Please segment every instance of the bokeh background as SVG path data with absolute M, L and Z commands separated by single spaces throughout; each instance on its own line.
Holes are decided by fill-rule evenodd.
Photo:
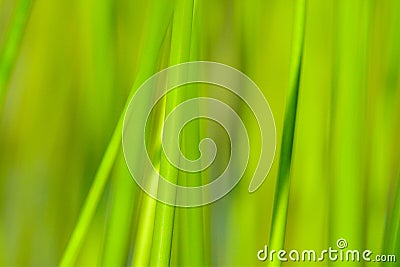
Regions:
M 147 1 L 127 0 L 78 0 L 62 1 L 40 0 L 0 0 L 0 266 L 41 266 L 72 265 L 78 266 L 169 265 L 261 266 L 268 263 L 258 261 L 256 253 L 273 239 L 284 240 L 284 248 L 320 250 L 335 246 L 337 238 L 345 238 L 351 249 L 370 249 L 376 254 L 396 254 L 400 261 L 400 138 L 400 89 L 399 79 L 400 49 L 400 2 L 396 0 L 248 0 L 151 0 Z M 206 60 L 220 62 L 239 69 L 256 82 L 268 100 L 275 118 L 277 133 L 277 147 L 275 161 L 267 179 L 257 192 L 249 194 L 247 190 L 250 178 L 246 176 L 230 194 L 215 203 L 199 208 L 171 208 L 152 200 L 138 188 L 127 169 L 120 144 L 120 118 L 129 95 L 148 77 L 167 66 L 191 60 Z M 281 156 L 283 135 L 287 143 L 292 154 Z M 282 265 L 327 266 L 329 262 L 317 263 L 292 263 Z M 337 263 L 337 266 L 363 266 L 365 263 Z M 304 33 L 304 44 L 297 43 L 299 33 Z M 287 177 L 278 174 L 279 166 L 287 172 Z M 300 85 L 293 87 L 292 80 L 297 77 Z M 157 126 L 150 135 L 157 140 Z M 292 135 L 289 125 L 295 126 Z M 381 266 L 398 266 L 386 263 Z M 293 90 L 299 93 L 293 98 Z

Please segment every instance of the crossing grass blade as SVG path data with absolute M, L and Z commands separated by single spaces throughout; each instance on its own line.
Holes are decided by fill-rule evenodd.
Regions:
M 174 233 L 177 233 L 174 237 L 178 243 L 176 249 L 179 253 L 175 252 L 176 258 L 176 265 L 187 266 L 206 266 L 206 257 L 204 247 L 205 242 L 204 237 L 204 207 L 195 207 L 193 208 L 178 208 L 176 212 L 178 217 L 174 226 Z M 190 126 L 188 125 L 182 130 L 182 151 L 184 155 L 190 159 L 195 159 L 200 157 L 198 147 L 200 140 L 201 129 L 199 120 L 190 121 Z M 190 40 L 187 57 L 187 61 L 192 61 L 199 60 L 199 50 L 198 41 L 199 43 L 198 1 L 191 0 L 192 10 L 188 10 L 188 20 L 192 21 L 187 33 Z M 198 186 L 204 177 L 202 173 L 194 173 L 190 174 L 181 172 L 179 176 L 179 183 L 188 186 Z M 182 94 L 183 99 L 193 99 L 199 96 L 199 92 L 201 85 L 195 84 L 191 84 L 184 87 Z M 192 106 L 193 109 L 199 110 L 200 106 Z
M 91 222 L 99 200 L 102 194 L 120 147 L 122 135 L 122 127 L 125 112 L 130 99 L 140 84 L 156 70 L 158 56 L 168 25 L 171 16 L 172 10 L 169 5 L 169 1 L 163 0 L 158 0 L 154 4 L 153 16 L 157 18 L 157 21 L 151 20 L 149 26 L 147 39 L 143 58 L 134 84 L 127 102 L 121 114 L 105 153 L 94 178 L 94 180 L 70 240 L 64 253 L 60 263 L 61 266 L 68 266 L 73 265 Z
M 351 249 L 370 250 L 375 254 L 396 254 L 399 259 L 400 239 L 399 147 L 400 111 L 399 71 L 400 67 L 400 1 L 396 0 L 254 1 L 141 0 L 68 1 L 0 0 L 0 266 L 44 265 L 85 266 L 189 266 L 255 266 L 267 264 L 257 259 L 257 252 L 267 244 L 269 249 L 312 249 L 317 252 L 334 246 L 338 238 L 346 238 Z M 170 65 L 193 60 L 209 60 L 229 65 L 245 73 L 259 86 L 269 103 L 274 114 L 280 148 L 276 161 L 262 187 L 251 195 L 247 189 L 252 167 L 256 164 L 258 141 L 258 126 L 252 122 L 250 111 L 231 94 L 220 94 L 214 86 L 195 84 L 182 86 L 162 99 L 147 124 L 146 140 L 154 167 L 174 184 L 190 186 L 209 183 L 224 166 L 230 143 L 222 128 L 214 130 L 214 123 L 205 119 L 193 120 L 181 130 L 181 150 L 190 160 L 199 157 L 199 139 L 210 136 L 218 146 L 217 158 L 209 168 L 202 174 L 181 172 L 172 168 L 161 151 L 162 124 L 166 115 L 182 101 L 200 96 L 216 97 L 232 107 L 244 121 L 249 134 L 251 154 L 247 170 L 236 187 L 219 201 L 197 208 L 182 208 L 165 205 L 148 196 L 131 178 L 121 147 L 121 132 L 124 104 L 148 76 Z M 306 7 L 307 11 L 306 43 L 303 50 Z M 279 265 L 275 252 L 273 265 Z M 386 266 L 398 266 L 387 261 Z M 277 177 L 276 189 L 272 184 Z
M 170 65 L 173 65 L 189 61 L 194 51 L 191 51 L 193 19 L 195 4 L 193 0 L 178 0 L 176 4 L 172 26 L 172 30 L 170 54 Z M 157 205 L 152 249 L 150 263 L 151 266 L 165 266 L 171 263 L 171 254 L 174 224 L 177 223 L 175 219 L 176 215 L 176 208 L 158 201 Z M 182 179 L 181 174 L 178 170 L 169 163 L 166 157 L 162 153 L 161 158 L 160 173 L 172 183 L 178 183 L 178 179 Z M 185 98 L 186 93 L 178 89 L 169 93 L 166 98 L 165 116 Z M 192 143 L 197 141 L 196 135 L 198 135 L 199 128 L 195 127 L 191 135 L 182 138 L 183 148 L 185 153 L 185 147 L 190 146 L 198 146 Z M 192 211 L 191 209 L 179 209 L 178 211 L 184 216 Z M 199 224 L 198 217 L 194 220 L 189 219 L 189 224 L 195 226 Z M 196 235 L 196 233 L 202 233 L 202 231 L 193 231 L 184 235 L 187 237 Z M 198 263 L 198 257 L 191 257 L 190 263 L 187 262 L 184 264 Z M 186 243 L 182 245 L 188 248 L 194 244 Z M 185 223 L 179 224 L 182 230 Z M 182 253 L 179 255 L 186 255 L 186 253 Z M 173 136 L 169 138 L 177 138 Z

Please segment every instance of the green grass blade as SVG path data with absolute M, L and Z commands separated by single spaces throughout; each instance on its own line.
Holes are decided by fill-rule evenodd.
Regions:
M 292 159 L 292 154 L 295 128 L 297 104 L 300 84 L 301 68 L 305 27 L 306 0 L 297 0 L 295 6 L 295 13 L 292 46 L 291 66 L 289 80 L 289 90 L 287 96 L 286 110 L 285 112 L 281 150 L 277 182 L 276 187 L 272 220 L 269 246 L 273 249 L 278 250 L 283 248 L 285 236 L 289 197 L 290 185 L 290 170 Z M 280 266 L 280 261 L 271 262 L 271 266 Z
M 2 50 L 0 54 L 0 108 L 6 93 L 6 89 L 11 73 L 16 61 L 23 36 L 29 16 L 31 7 L 33 0 L 20 0 L 17 6 L 15 13 L 11 22 L 11 27 L 6 38 L 4 47 L 1 47 Z
M 87 232 L 99 201 L 102 194 L 109 175 L 120 147 L 123 118 L 122 116 L 118 123 L 105 153 L 95 176 L 94 181 L 91 187 L 80 215 L 76 226 L 60 263 L 61 266 L 69 266 L 73 264 L 78 254 L 81 245 Z
M 166 266 L 170 264 L 172 240 L 175 214 L 175 207 L 159 202 L 158 201 L 156 209 L 152 248 L 150 262 L 150 266 Z M 176 4 L 173 21 L 172 28 L 170 59 L 170 65 L 173 65 L 184 62 L 189 61 L 190 57 L 191 31 L 192 26 L 193 0 L 179 0 Z M 161 155 L 160 169 L 160 173 L 167 178 L 173 183 L 178 183 L 179 171 L 170 164 L 164 154 Z M 176 107 L 182 97 L 180 92 L 172 91 L 166 98 L 165 115 L 171 111 L 175 107 Z M 172 136 L 169 138 L 176 138 Z
M 206 266 L 205 242 L 204 231 L 205 233 L 204 222 L 204 215 L 205 207 L 195 207 L 191 208 L 181 208 L 178 210 L 179 216 L 178 224 L 176 226 L 178 241 L 177 247 L 179 252 L 177 261 L 180 266 Z M 200 157 L 198 146 L 200 142 L 200 136 L 201 132 L 199 119 L 191 122 L 191 126 L 183 130 L 182 137 L 182 148 L 184 154 L 191 159 L 195 159 Z M 192 19 L 190 53 L 189 57 L 191 61 L 198 60 L 199 53 L 197 24 L 198 12 L 197 14 L 198 2 L 193 0 L 193 12 L 187 15 L 193 16 Z M 204 173 L 194 173 L 190 174 L 184 173 L 179 174 L 179 182 L 187 186 L 198 186 L 202 180 L 207 180 Z M 184 94 L 186 99 L 193 99 L 199 96 L 199 90 L 201 90 L 201 85 L 197 84 L 190 84 Z M 199 109 L 199 106 L 193 106 L 193 109 Z
M 105 239 L 104 250 L 102 258 L 102 266 L 121 266 L 126 265 L 126 260 L 129 253 L 129 248 L 131 235 L 132 221 L 136 218 L 137 214 L 138 201 L 136 201 L 139 194 L 140 188 L 134 186 L 134 182 L 131 178 L 128 168 L 127 168 L 123 154 L 120 151 L 116 165 L 115 170 L 112 176 L 112 197 L 109 222 L 107 225 L 107 231 Z
M 400 245 L 400 179 L 397 179 L 397 187 L 395 191 L 394 196 L 392 207 L 388 217 L 387 226 L 386 225 L 384 248 L 383 252 L 389 254 L 396 254 L 397 252 L 396 258 L 400 257 L 399 253 Z M 396 266 L 396 262 L 388 265 L 391 266 Z M 400 172 L 398 177 L 400 178 Z
M 399 120 L 400 109 L 398 104 L 400 99 L 398 75 L 400 68 L 399 57 L 400 59 L 400 37 L 398 33 L 398 28 L 400 25 L 400 17 L 397 15 L 400 10 L 400 3 L 394 0 L 391 4 L 391 9 L 390 17 L 392 17 L 389 39 L 387 51 L 388 51 L 387 58 L 388 62 L 385 79 L 386 89 L 384 92 L 384 101 L 382 101 L 382 112 L 380 118 L 383 121 L 379 128 L 380 132 L 383 128 L 386 135 L 381 138 L 382 142 L 389 145 L 382 146 L 382 152 L 387 157 L 389 148 L 396 142 L 398 130 L 400 125 Z M 398 172 L 397 179 L 392 179 L 391 185 L 395 188 L 390 196 L 387 207 L 389 207 L 386 217 L 385 235 L 383 241 L 383 252 L 389 254 L 396 254 L 396 260 L 399 261 L 400 255 L 400 169 Z M 399 166 L 398 160 L 392 161 L 385 157 L 383 162 L 387 164 L 384 169 L 386 171 L 390 171 L 390 167 L 386 167 L 387 166 Z M 398 266 L 395 262 L 388 264 L 382 264 L 382 266 Z M 392 177 L 391 173 L 385 172 L 386 176 Z
M 73 264 L 78 254 L 81 245 L 87 232 L 89 227 L 98 203 L 103 191 L 121 144 L 123 119 L 129 101 L 140 84 L 156 70 L 158 56 L 167 29 L 171 14 L 169 6 L 169 1 L 161 0 L 155 3 L 153 16 L 158 18 L 158 21 L 150 20 L 149 31 L 144 50 L 142 61 L 130 95 L 126 104 L 122 112 L 118 122 L 96 174 L 93 183 L 81 212 L 76 226 L 66 249 L 60 263 L 61 266 L 69 266 Z
M 343 0 L 335 2 L 335 15 L 337 19 L 334 49 L 335 60 L 333 68 L 334 74 L 332 96 L 332 110 L 330 156 L 330 170 L 329 189 L 330 193 L 329 206 L 329 244 L 335 244 L 339 238 L 345 238 L 352 248 L 362 249 L 365 245 L 365 228 L 364 217 L 368 208 L 364 203 L 365 177 L 365 170 L 367 166 L 366 157 L 366 147 L 367 141 L 361 136 L 369 130 L 366 125 L 365 111 L 367 102 L 366 97 L 365 83 L 367 78 L 368 54 L 369 50 L 367 41 L 370 27 L 370 9 L 371 1 L 348 1 Z M 353 263 L 352 266 L 361 266 L 361 263 Z M 331 264 L 335 266 L 341 266 L 340 262 Z M 369 245 L 368 249 L 376 250 Z M 354 24 L 355 19 L 360 22 Z M 359 40 L 354 43 L 353 39 Z

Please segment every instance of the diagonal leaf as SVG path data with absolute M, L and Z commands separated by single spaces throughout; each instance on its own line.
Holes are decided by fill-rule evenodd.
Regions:
M 281 149 L 277 182 L 275 190 L 275 195 L 270 238 L 269 246 L 275 250 L 279 250 L 283 248 L 285 236 L 289 197 L 290 185 L 290 171 L 292 160 L 292 156 L 295 128 L 298 97 L 300 84 L 303 48 L 305 29 L 306 0 L 296 0 L 292 45 L 291 66 L 289 79 L 289 84 L 283 130 Z M 271 266 L 280 266 L 280 261 L 270 262 Z

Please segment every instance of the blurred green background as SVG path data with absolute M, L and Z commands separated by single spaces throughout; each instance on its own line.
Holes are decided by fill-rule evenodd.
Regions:
M 400 141 L 398 137 L 400 128 L 400 2 L 396 0 L 169 0 L 106 0 L 98 1 L 0 0 L 0 266 L 43 266 L 70 265 L 78 266 L 169 265 L 263 266 L 268 263 L 257 260 L 257 252 L 274 238 L 285 241 L 284 248 L 322 250 L 335 245 L 338 238 L 345 238 L 351 249 L 370 249 L 376 254 L 396 254 L 400 261 Z M 221 200 L 201 208 L 172 208 L 152 200 L 138 188 L 127 170 L 120 144 L 120 118 L 129 95 L 148 77 L 167 66 L 191 60 L 206 60 L 224 63 L 242 71 L 258 84 L 271 106 L 277 129 L 277 148 L 274 165 L 262 187 L 252 195 L 246 191 L 251 177 L 244 177 L 234 190 Z M 328 266 L 328 261 L 321 263 L 287 263 L 282 265 Z M 364 263 L 340 263 L 336 266 L 363 266 Z M 284 135 L 288 145 L 288 151 L 280 145 Z M 281 173 L 290 172 L 287 178 L 277 172 L 281 165 Z M 304 33 L 304 46 L 298 37 Z M 156 126 L 152 138 L 158 138 Z M 298 99 L 291 94 L 298 91 Z M 381 266 L 399 266 L 385 263 Z

